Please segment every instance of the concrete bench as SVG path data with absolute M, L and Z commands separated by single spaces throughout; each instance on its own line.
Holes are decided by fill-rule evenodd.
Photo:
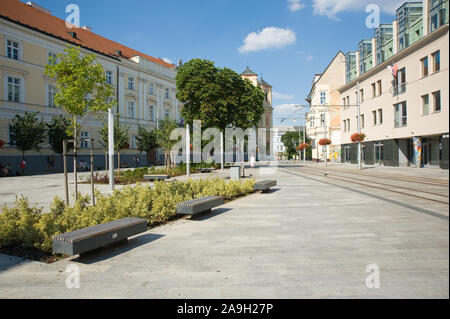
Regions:
M 263 180 L 265 181 L 256 182 L 254 185 L 254 190 L 257 191 L 265 192 L 269 191 L 271 187 L 273 187 L 277 185 L 277 181 L 275 180 Z
M 214 171 L 214 169 L 210 168 L 201 168 L 200 171 L 200 173 L 210 173 Z
M 53 236 L 53 252 L 71 256 L 85 253 L 89 251 L 119 242 L 127 240 L 131 236 L 147 231 L 147 222 L 145 219 L 129 217 L 106 223 L 73 231 L 66 233 Z
M 144 179 L 147 180 L 153 181 L 156 180 L 166 180 L 171 178 L 170 175 L 164 175 L 160 174 L 162 175 L 144 175 Z
M 222 205 L 224 202 L 223 198 L 218 196 L 212 196 L 208 197 L 204 197 L 184 202 L 177 204 L 177 214 L 182 215 L 194 215 L 200 213 L 206 212 L 210 212 L 213 208 Z

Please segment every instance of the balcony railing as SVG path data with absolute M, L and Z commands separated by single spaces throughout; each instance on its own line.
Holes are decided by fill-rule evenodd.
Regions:
M 393 89 L 393 95 L 395 96 L 406 92 L 407 84 L 408 83 L 401 83 L 397 86 L 394 86 Z

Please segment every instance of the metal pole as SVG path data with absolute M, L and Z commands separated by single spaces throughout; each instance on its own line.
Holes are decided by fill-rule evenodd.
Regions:
M 306 143 L 306 119 L 304 125 L 303 139 L 303 143 Z M 305 165 L 306 163 L 306 149 L 304 149 L 303 152 L 303 159 Z
M 65 183 L 64 181 L 65 189 L 65 194 L 66 206 L 69 206 L 69 197 L 68 182 L 67 163 L 67 142 L 65 139 L 63 142 L 63 163 L 64 173 L 64 177 Z
M 360 112 L 360 99 L 359 82 L 357 82 L 357 126 L 358 134 L 361 134 L 361 128 L 360 117 L 361 119 Z M 358 142 L 358 169 L 360 170 L 362 169 L 361 156 L 361 142 Z
M 109 108 L 108 113 L 108 138 L 109 160 L 109 187 L 111 192 L 114 192 L 114 123 L 113 110 Z
M 94 178 L 94 155 L 93 151 L 94 143 L 94 139 L 91 139 L 91 146 L 90 155 L 91 181 L 91 185 L 92 203 L 94 207 L 95 205 L 95 197 Z
M 187 124 L 186 127 L 186 170 L 187 176 L 189 179 L 190 175 L 190 135 L 189 124 Z
M 224 147 L 223 134 L 222 130 L 220 134 L 221 144 L 221 169 L 223 172 L 224 168 Z
M 75 191 L 75 202 L 78 198 L 78 194 L 77 175 L 77 134 L 77 126 L 76 117 L 75 117 L 74 136 L 74 173 Z

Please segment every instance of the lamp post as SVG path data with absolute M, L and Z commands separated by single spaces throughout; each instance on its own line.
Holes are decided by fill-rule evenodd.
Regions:
M 356 87 L 357 93 L 356 91 L 357 101 L 357 128 L 358 134 L 361 134 L 361 125 L 360 120 L 361 122 L 360 107 L 360 97 L 359 82 L 357 82 Z M 361 141 L 358 141 L 358 169 L 360 170 L 362 169 L 361 156 Z

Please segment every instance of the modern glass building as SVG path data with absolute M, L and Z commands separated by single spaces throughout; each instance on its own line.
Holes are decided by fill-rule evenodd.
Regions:
M 357 69 L 357 65 L 356 52 L 350 52 L 345 55 L 346 73 L 346 83 L 350 83 L 351 82 L 356 78 L 358 74 Z
M 382 24 L 377 28 L 375 29 L 376 47 L 376 63 L 377 65 L 383 62 L 394 54 L 393 51 L 393 28 L 392 24 Z
M 429 11 L 428 18 L 429 16 L 428 26 L 429 32 L 432 32 L 437 29 L 443 25 L 448 23 L 449 16 L 448 15 L 448 0 L 429 0 Z
M 396 16 L 398 24 L 398 51 L 401 51 L 408 47 L 418 40 L 423 36 L 423 6 L 422 2 L 406 2 L 396 10 Z
M 372 54 L 373 54 L 372 41 L 369 39 L 365 39 L 361 41 L 360 41 L 358 46 L 359 50 L 360 62 L 359 61 L 360 74 L 363 74 L 369 70 L 375 65 L 373 65 L 373 61 Z

